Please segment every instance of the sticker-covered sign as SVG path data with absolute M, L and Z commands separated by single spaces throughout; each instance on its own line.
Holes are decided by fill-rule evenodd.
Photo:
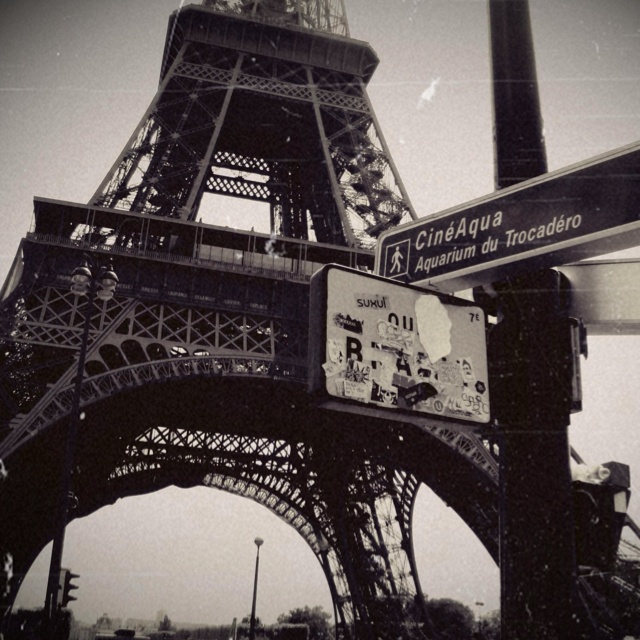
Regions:
M 322 332 L 324 344 L 316 344 L 315 366 L 321 373 L 311 371 L 311 379 L 330 396 L 402 413 L 423 414 L 485 424 L 490 418 L 484 311 L 473 303 L 435 294 L 357 271 L 330 265 L 312 280 L 312 300 L 314 286 L 323 288 L 324 304 L 314 306 L 323 317 L 315 320 L 324 324 Z

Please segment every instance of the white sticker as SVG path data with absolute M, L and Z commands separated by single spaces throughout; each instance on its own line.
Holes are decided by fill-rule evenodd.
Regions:
M 452 323 L 447 310 L 438 297 L 430 295 L 422 295 L 415 301 L 415 312 L 419 337 L 432 363 L 436 363 L 440 359 L 449 355 L 452 349 L 451 340 L 451 331 Z
M 343 340 L 335 339 L 328 339 L 328 352 L 329 360 L 333 363 L 337 364 L 341 364 L 345 363 L 345 354 L 344 356 L 345 349 Z

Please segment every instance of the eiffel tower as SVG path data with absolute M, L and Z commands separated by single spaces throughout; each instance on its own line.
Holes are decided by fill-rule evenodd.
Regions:
M 384 230 L 415 217 L 365 91 L 379 60 L 368 44 L 350 38 L 342 0 L 207 0 L 179 9 L 170 18 L 157 94 L 89 204 L 34 198 L 35 228 L 23 239 L 1 295 L 3 349 L 0 364 L 0 457 L 8 470 L 0 493 L 1 551 L 12 555 L 13 573 L 2 606 L 8 611 L 31 564 L 54 535 L 68 426 L 77 400 L 81 410 L 73 460 L 69 519 L 84 517 L 123 497 L 147 493 L 171 486 L 207 486 L 247 497 L 268 508 L 300 533 L 322 566 L 333 600 L 341 638 L 434 637 L 426 614 L 413 552 L 411 518 L 419 485 L 426 483 L 466 521 L 494 558 L 498 558 L 497 446 L 489 437 L 442 426 L 420 427 L 319 411 L 306 394 L 309 279 L 327 262 L 371 271 L 376 237 Z M 119 283 L 112 299 L 77 296 L 70 276 L 85 257 L 118 273 Z M 250 229 L 236 202 L 249 200 L 261 206 L 268 234 Z

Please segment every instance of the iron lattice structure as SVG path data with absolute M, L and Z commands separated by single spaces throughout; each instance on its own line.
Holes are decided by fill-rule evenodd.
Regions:
M 378 60 L 368 45 L 350 38 L 341 0 L 208 0 L 201 6 L 186 6 L 170 18 L 159 87 L 150 107 L 88 205 L 35 198 L 35 225 L 23 240 L 2 292 L 2 349 L 0 364 L 0 456 L 8 472 L 0 494 L 0 519 L 3 523 L 2 551 L 12 555 L 14 571 L 3 605 L 8 609 L 28 568 L 53 535 L 64 449 L 84 324 L 89 323 L 86 363 L 80 389 L 81 423 L 73 466 L 73 518 L 86 516 L 122 497 L 155 491 L 167 486 L 208 486 L 249 498 L 267 507 L 298 531 L 321 563 L 333 598 L 338 629 L 345 638 L 435 636 L 426 617 L 413 552 L 412 512 L 419 487 L 426 483 L 466 521 L 496 560 L 498 556 L 498 446 L 489 435 L 438 424 L 420 427 L 319 411 L 306 394 L 309 278 L 320 266 L 331 262 L 369 271 L 373 266 L 372 245 L 380 231 L 414 217 L 365 91 Z M 213 195 L 257 201 L 268 205 L 270 234 L 198 222 Z M 121 281 L 113 300 L 89 302 L 70 293 L 70 274 L 87 252 L 99 263 L 110 259 Z M 606 589 L 586 579 L 584 589 L 607 604 Z
M 376 236 L 385 229 L 415 217 L 380 130 L 366 92 L 366 85 L 379 61 L 367 44 L 347 38 L 346 21 L 341 1 L 294 1 L 229 2 L 210 0 L 203 7 L 188 6 L 171 17 L 158 93 L 130 140 L 91 201 L 95 205 L 195 221 L 208 194 L 233 196 L 269 204 L 271 232 L 279 235 L 339 245 L 372 247 Z
M 111 259 L 123 283 L 113 300 L 93 303 L 85 376 L 80 390 L 83 421 L 74 466 L 75 518 L 84 516 L 122 497 L 152 491 L 171 485 L 188 487 L 202 484 L 254 499 L 297 529 L 320 560 L 334 599 L 337 618 L 346 635 L 368 636 L 372 628 L 404 629 L 415 614 L 419 588 L 412 547 L 411 518 L 418 487 L 425 481 L 460 511 L 495 554 L 497 506 L 485 497 L 496 492 L 497 462 L 486 442 L 474 435 L 443 427 L 403 429 L 352 417 L 346 434 L 343 418 L 322 413 L 311 404 L 306 391 L 308 271 L 321 264 L 319 250 L 327 261 L 367 265 L 372 257 L 364 252 L 282 239 L 282 252 L 308 255 L 295 272 L 283 270 L 281 263 L 265 266 L 273 257 L 254 249 L 272 238 L 172 220 L 169 235 L 184 238 L 195 231 L 199 241 L 211 233 L 220 238 L 246 241 L 251 251 L 232 250 L 230 263 L 92 243 L 92 238 L 71 239 L 38 230 L 50 220 L 86 221 L 88 215 L 105 216 L 102 222 L 134 219 L 128 214 L 65 203 L 36 200 L 36 230 L 25 237 L 20 250 L 27 268 L 5 306 L 9 337 L 4 340 L 3 389 L 7 397 L 2 455 L 9 469 L 0 507 L 15 525 L 7 534 L 15 568 L 16 587 L 35 557 L 51 537 L 65 430 L 72 408 L 77 355 L 88 305 L 70 291 L 68 274 L 85 250 Z M 167 226 L 166 220 L 145 220 L 153 237 L 155 225 Z M 35 467 L 41 471 L 36 488 L 30 478 Z M 464 499 L 466 482 L 475 497 Z

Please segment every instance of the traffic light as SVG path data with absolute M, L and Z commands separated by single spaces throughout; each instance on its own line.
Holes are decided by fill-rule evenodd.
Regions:
M 60 574 L 60 578 L 59 587 L 62 592 L 60 599 L 60 607 L 64 608 L 67 607 L 70 602 L 78 599 L 69 593 L 79 587 L 71 582 L 74 579 L 80 576 L 77 574 L 73 574 L 70 570 L 62 568 Z

